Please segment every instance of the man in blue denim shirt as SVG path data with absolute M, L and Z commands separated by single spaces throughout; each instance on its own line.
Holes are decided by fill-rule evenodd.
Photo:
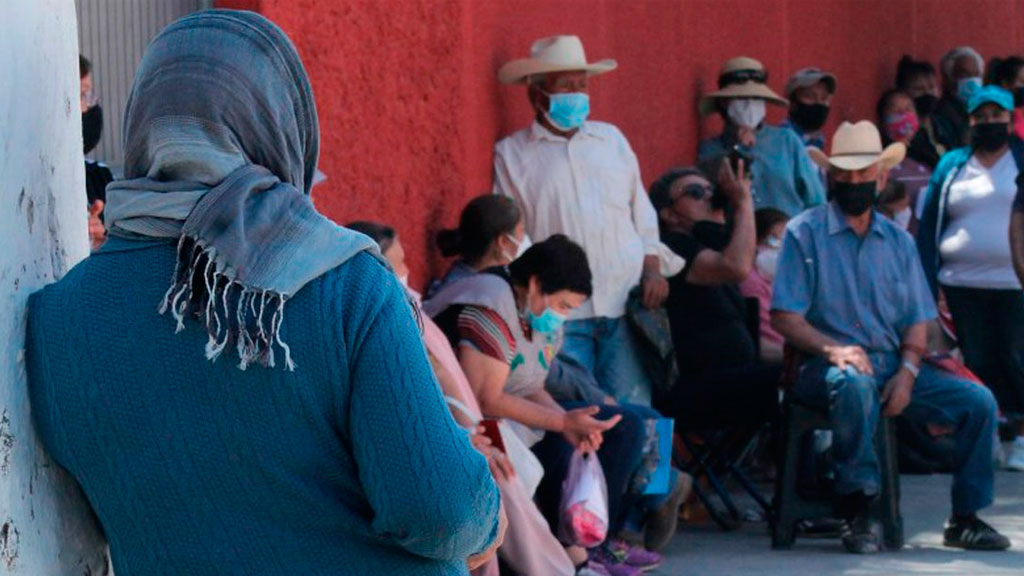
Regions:
M 850 553 L 871 553 L 879 550 L 878 528 L 866 511 L 880 490 L 880 469 L 872 438 L 879 417 L 895 417 L 914 404 L 913 414 L 926 414 L 930 422 L 954 429 L 957 459 L 952 488 L 953 511 L 944 533 L 944 545 L 968 549 L 1002 550 L 1010 547 L 1010 540 L 976 517 L 976 512 L 992 503 L 994 477 L 992 455 L 996 422 L 996 401 L 987 389 L 921 362 L 926 350 L 926 326 L 937 314 L 912 238 L 895 224 L 872 209 L 876 194 L 886 183 L 888 169 L 904 158 L 905 146 L 895 143 L 883 151 L 879 132 L 869 121 L 856 124 L 843 123 L 835 134 L 831 158 L 814 149 L 811 157 L 829 171 L 833 201 L 802 214 L 789 223 L 777 269 L 772 307 L 772 324 L 792 346 L 814 357 L 801 367 L 793 392 L 806 403 L 826 407 L 835 426 L 833 452 L 840 514 L 848 521 L 842 543 Z

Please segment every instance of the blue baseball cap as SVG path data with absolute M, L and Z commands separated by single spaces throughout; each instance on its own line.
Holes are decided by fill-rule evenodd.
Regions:
M 969 99 L 967 108 L 969 115 L 983 105 L 989 103 L 995 104 L 1008 111 L 1014 111 L 1014 99 L 1012 94 L 1008 91 L 998 86 L 992 85 L 986 85 L 976 90 Z

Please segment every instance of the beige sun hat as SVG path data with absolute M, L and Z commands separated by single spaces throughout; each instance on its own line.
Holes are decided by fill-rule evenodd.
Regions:
M 815 147 L 808 147 L 808 152 L 814 162 L 827 171 L 831 167 L 849 171 L 861 170 L 879 162 L 884 169 L 889 169 L 902 161 L 906 154 L 906 146 L 901 143 L 893 143 L 883 149 L 879 131 L 873 123 L 865 119 L 855 124 L 844 122 L 838 127 L 832 140 L 831 156 L 827 156 L 823 151 Z
M 719 90 L 705 95 L 700 99 L 699 108 L 701 116 L 706 116 L 715 111 L 715 100 L 720 99 L 749 98 L 764 100 L 769 103 L 784 106 L 788 106 L 788 101 L 777 94 L 766 84 L 767 74 L 762 64 L 758 60 L 747 57 L 737 57 L 729 60 L 722 66 L 718 79 Z
M 613 58 L 592 62 L 587 62 L 582 42 L 579 37 L 572 35 L 561 35 L 543 38 L 535 41 L 531 47 L 530 58 L 514 60 L 506 63 L 499 69 L 498 78 L 501 83 L 508 84 L 525 83 L 530 76 L 555 72 L 570 71 L 585 71 L 590 77 L 608 72 L 617 67 L 617 63 Z

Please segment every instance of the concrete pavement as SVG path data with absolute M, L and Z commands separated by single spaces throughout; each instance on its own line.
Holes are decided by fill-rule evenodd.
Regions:
M 942 547 L 942 526 L 950 510 L 949 495 L 950 476 L 903 476 L 901 480 L 902 494 L 901 507 L 905 525 L 906 548 L 897 552 L 885 552 L 872 556 L 857 556 L 846 554 L 838 540 L 820 540 L 798 539 L 792 550 L 772 551 L 766 523 L 747 523 L 739 530 L 730 533 L 722 532 L 712 525 L 682 525 L 666 553 L 666 564 L 651 574 L 679 576 L 689 575 L 770 576 L 811 575 L 876 576 L 912 575 L 961 576 L 995 576 L 1024 574 L 1024 473 L 998 472 L 996 479 L 996 503 L 979 515 L 1010 538 L 1015 546 L 1008 552 L 966 552 Z

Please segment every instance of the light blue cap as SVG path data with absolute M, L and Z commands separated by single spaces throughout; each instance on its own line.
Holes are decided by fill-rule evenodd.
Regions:
M 972 113 L 981 106 L 987 103 L 993 103 L 1008 111 L 1013 111 L 1014 107 L 1014 99 L 1012 94 L 1008 91 L 998 86 L 992 85 L 987 85 L 978 89 L 973 93 L 968 101 L 968 113 Z

